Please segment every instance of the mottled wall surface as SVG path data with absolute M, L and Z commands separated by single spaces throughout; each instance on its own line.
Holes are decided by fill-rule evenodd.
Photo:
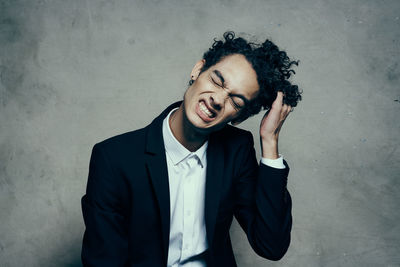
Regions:
M 242 36 L 261 41 L 268 37 L 301 62 L 294 81 L 304 89 L 304 99 L 286 121 L 280 140 L 280 151 L 292 166 L 288 185 L 293 197 L 293 222 L 292 243 L 286 256 L 279 262 L 270 262 L 259 257 L 251 250 L 243 233 L 236 223 L 232 226 L 233 244 L 239 266 L 400 266 L 400 161 L 399 139 L 400 123 L 398 116 L 400 109 L 400 2 L 396 0 L 372 1 L 353 0 L 329 1 L 316 0 L 280 1 L 209 0 L 205 1 L 124 1 L 0 0 L 0 266 L 79 266 L 81 242 L 84 227 L 80 207 L 80 199 L 85 190 L 91 148 L 97 142 L 111 136 L 145 126 L 168 104 L 181 98 L 186 87 L 192 67 L 213 40 L 227 30 L 234 30 Z M 256 141 L 261 114 L 240 125 L 254 132 Z

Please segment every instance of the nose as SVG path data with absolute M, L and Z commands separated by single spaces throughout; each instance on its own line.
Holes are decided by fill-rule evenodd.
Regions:
M 219 110 L 221 110 L 225 102 L 229 95 L 227 91 L 225 89 L 214 92 L 210 97 L 210 102 L 214 109 Z

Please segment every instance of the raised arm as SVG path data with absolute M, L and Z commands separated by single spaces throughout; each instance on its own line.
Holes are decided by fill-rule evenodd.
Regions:
M 290 195 L 287 189 L 287 177 L 290 169 L 284 160 L 285 169 L 274 168 L 261 163 L 258 168 L 255 156 L 252 136 L 249 137 L 248 145 L 242 155 L 242 159 L 241 172 L 235 186 L 237 194 L 235 209 L 235 216 L 246 233 L 249 241 L 256 253 L 263 257 L 273 260 L 277 260 L 281 259 L 288 249 L 290 242 L 290 235 L 292 223 L 291 208 L 292 204 Z M 290 106 L 282 104 L 283 94 L 279 92 L 277 98 L 274 102 L 271 109 L 262 120 L 260 127 L 260 137 L 262 149 L 262 158 L 275 159 L 279 158 L 278 145 L 278 139 L 280 130 L 284 121 L 291 110 Z

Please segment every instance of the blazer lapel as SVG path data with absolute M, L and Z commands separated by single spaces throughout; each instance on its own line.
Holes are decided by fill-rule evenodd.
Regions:
M 162 238 L 163 250 L 165 258 L 165 262 L 167 263 L 169 242 L 170 220 L 170 202 L 169 187 L 168 172 L 166 160 L 164 143 L 162 133 L 162 124 L 164 119 L 173 108 L 178 107 L 180 103 L 179 102 L 170 106 L 148 126 L 146 137 L 146 150 L 145 155 L 146 167 L 155 193 L 159 208 L 162 228 Z
M 215 136 L 211 135 L 209 139 L 209 143 L 207 151 L 207 159 L 206 182 L 205 207 L 205 218 L 207 237 L 209 246 L 211 247 L 214 235 L 216 219 L 217 214 L 219 206 L 220 198 L 220 190 L 222 183 L 223 172 L 224 168 L 223 151 L 221 146 Z

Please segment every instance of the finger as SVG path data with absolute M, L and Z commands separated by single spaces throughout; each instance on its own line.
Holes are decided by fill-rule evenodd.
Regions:
M 285 119 L 282 119 L 279 124 L 277 128 L 275 129 L 274 134 L 279 134 L 280 131 L 284 122 L 285 122 Z
M 277 94 L 277 96 L 272 106 L 275 108 L 278 108 L 282 106 L 283 100 L 283 93 L 279 91 Z
M 282 108 L 281 116 L 281 120 L 285 121 L 284 120 L 286 119 L 290 112 L 291 108 L 291 106 L 286 104 L 284 104 Z
M 294 112 L 293 111 L 294 109 L 295 108 L 289 105 L 289 108 L 288 113 Z
M 286 104 L 285 103 L 282 107 L 281 114 L 281 116 L 286 117 L 286 116 L 290 109 L 290 106 Z

